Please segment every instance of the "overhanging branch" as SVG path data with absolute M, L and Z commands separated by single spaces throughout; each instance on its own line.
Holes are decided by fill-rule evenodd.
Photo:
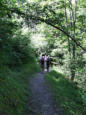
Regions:
M 47 24 L 53 27 L 62 32 L 70 39 L 78 46 L 83 50 L 86 52 L 86 48 L 81 45 L 80 42 L 79 42 L 70 35 L 69 33 L 57 26 L 42 18 L 38 17 L 32 15 L 26 14 L 25 13 L 20 11 L 21 10 L 15 9 L 11 9 L 11 12 L 14 12 L 18 14 L 23 16 L 28 17 L 33 20 L 38 20 Z
M 81 45 L 77 40 L 73 38 L 70 34 L 59 27 L 54 25 L 51 23 L 41 18 L 38 17 L 36 18 L 42 22 L 44 22 L 49 25 L 59 30 L 64 33 L 67 37 L 70 37 L 68 38 L 75 42 L 77 46 L 78 46 L 86 52 L 86 48 L 85 48 L 82 46 Z

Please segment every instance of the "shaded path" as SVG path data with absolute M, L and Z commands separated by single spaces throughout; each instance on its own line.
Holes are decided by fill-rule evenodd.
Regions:
M 32 93 L 30 105 L 32 108 L 34 112 L 34 114 L 32 115 L 59 115 L 57 114 L 56 114 L 53 102 L 52 96 L 48 89 L 47 85 L 44 78 L 44 74 L 40 73 L 37 74 L 33 77 L 30 79 L 30 89 Z

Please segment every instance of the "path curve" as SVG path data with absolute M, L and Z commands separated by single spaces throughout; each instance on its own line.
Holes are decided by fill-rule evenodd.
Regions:
M 46 74 L 40 73 L 37 74 L 33 77 L 30 79 L 30 89 L 32 93 L 30 106 L 33 108 L 34 113 L 37 113 L 33 115 L 59 115 L 57 114 L 56 114 L 53 101 L 52 96 L 49 90 L 48 91 L 48 87 L 45 81 L 44 75 Z

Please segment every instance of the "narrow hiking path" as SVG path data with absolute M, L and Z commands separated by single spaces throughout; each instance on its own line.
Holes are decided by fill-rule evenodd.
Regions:
M 33 114 L 31 115 L 62 115 L 60 114 L 58 113 L 60 112 L 56 113 L 56 110 L 55 110 L 53 101 L 51 92 L 48 90 L 48 87 L 45 80 L 44 75 L 46 74 L 39 73 L 38 72 L 35 76 L 30 79 L 30 89 L 32 93 L 30 105 L 33 110 Z

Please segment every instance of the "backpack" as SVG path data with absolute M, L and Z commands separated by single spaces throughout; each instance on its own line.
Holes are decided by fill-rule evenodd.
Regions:
M 50 58 L 48 56 L 47 61 L 47 65 L 51 64 L 50 63 Z
M 41 64 L 44 64 L 44 57 L 42 57 L 40 61 L 41 61 Z

